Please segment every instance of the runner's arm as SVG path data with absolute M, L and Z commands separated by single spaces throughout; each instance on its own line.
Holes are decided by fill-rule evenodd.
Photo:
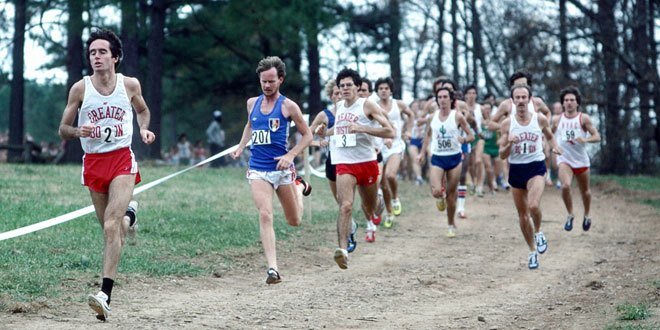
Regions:
M 59 128 L 58 133 L 61 138 L 66 140 L 70 139 L 90 136 L 93 129 L 93 125 L 84 125 L 80 127 L 74 127 L 73 123 L 83 100 L 84 90 L 84 84 L 83 80 L 80 80 L 71 87 L 66 106 L 64 110 Z

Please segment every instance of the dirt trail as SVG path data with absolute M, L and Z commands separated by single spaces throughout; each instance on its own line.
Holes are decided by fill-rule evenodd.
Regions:
M 540 269 L 529 271 L 526 264 L 527 250 L 518 226 L 510 194 L 502 193 L 480 199 L 473 197 L 468 198 L 469 220 L 458 220 L 458 237 L 451 239 L 446 237 L 446 218 L 438 213 L 426 187 L 414 187 L 406 183 L 403 187 L 403 214 L 397 218 L 393 230 L 378 229 L 376 243 L 366 243 L 361 225 L 357 251 L 350 255 L 349 270 L 341 271 L 332 259 L 335 243 L 334 233 L 329 231 L 322 245 L 307 242 L 304 229 L 301 238 L 286 242 L 278 242 L 278 256 L 284 282 L 273 286 L 266 286 L 261 251 L 253 251 L 244 256 L 243 267 L 234 267 L 220 277 L 149 279 L 132 280 L 114 291 L 112 316 L 107 323 L 97 322 L 83 301 L 49 303 L 50 307 L 31 313 L 0 316 L 3 326 L 14 329 L 84 329 L 93 326 L 100 329 L 227 328 L 319 328 L 342 329 L 350 328 L 467 329 L 601 329 L 616 322 L 616 306 L 626 302 L 649 302 L 653 315 L 643 323 L 660 328 L 660 217 L 652 208 L 638 205 L 624 199 L 623 194 L 596 188 L 594 194 L 591 231 L 584 233 L 579 220 L 571 233 L 563 230 L 564 209 L 559 192 L 547 187 L 542 203 L 544 218 L 542 228 L 549 241 L 548 251 L 540 257 Z M 575 195 L 577 218 L 581 218 L 581 203 Z

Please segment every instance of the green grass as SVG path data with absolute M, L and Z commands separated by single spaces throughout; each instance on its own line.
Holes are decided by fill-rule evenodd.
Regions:
M 649 307 L 645 303 L 633 304 L 628 303 L 617 306 L 617 311 L 619 314 L 619 320 L 641 320 L 645 319 L 650 316 Z
M 654 192 L 660 193 L 660 176 L 625 176 L 603 175 L 593 175 L 591 178 L 591 183 L 596 184 L 604 182 L 611 181 L 615 182 L 622 187 L 629 190 L 638 190 Z
M 634 191 L 642 191 L 647 193 L 648 197 L 639 199 L 640 203 L 652 206 L 657 210 L 660 211 L 660 176 L 625 176 L 603 175 L 593 175 L 591 178 L 591 184 L 594 185 L 601 184 L 607 182 L 613 182 L 625 190 Z
M 245 176 L 245 168 L 191 170 L 135 197 L 140 203 L 138 245 L 124 247 L 119 268 L 120 276 L 197 276 L 211 274 L 219 262 L 231 263 L 228 253 L 248 248 L 260 248 L 258 217 Z M 102 264 L 103 235 L 94 213 L 62 224 L 22 236 L 0 242 L 0 300 L 32 301 L 40 297 L 70 297 L 71 292 L 83 294 L 97 288 Z M 33 166 L 0 164 L 0 233 L 40 222 L 92 204 L 87 188 L 80 185 L 80 167 L 76 165 L 58 166 Z M 320 231 L 334 230 L 337 208 L 327 189 L 315 189 L 313 220 L 304 226 L 305 230 Z M 301 229 L 288 226 L 275 196 L 274 200 L 275 228 L 278 241 L 296 237 Z M 144 184 L 177 171 L 170 167 L 142 167 L 141 172 Z M 325 180 L 314 178 L 311 183 L 317 186 L 326 185 Z

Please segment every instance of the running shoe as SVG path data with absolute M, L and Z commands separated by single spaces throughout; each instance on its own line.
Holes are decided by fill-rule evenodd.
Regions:
M 383 224 L 385 228 L 391 228 L 393 225 L 394 215 L 390 214 L 387 214 L 385 217 L 384 223 Z
M 502 188 L 507 191 L 511 190 L 510 189 L 510 184 L 509 186 L 508 182 L 504 181 L 502 181 Z
M 367 229 L 366 234 L 365 240 L 370 243 L 371 243 L 375 242 L 375 231 L 371 229 Z
M 590 218 L 585 216 L 583 220 L 583 222 L 582 227 L 584 231 L 588 231 L 590 229 L 591 225 L 591 220 Z
M 279 272 L 272 267 L 267 270 L 267 276 L 266 283 L 270 285 L 271 284 L 276 284 L 281 282 L 281 278 L 279 273 L 277 273 Z
M 449 225 L 448 228 L 447 233 L 447 237 L 450 238 L 454 238 L 456 235 L 456 227 L 452 225 Z
M 446 209 L 447 205 L 444 197 L 442 197 L 436 200 L 436 205 L 437 209 L 441 212 L 444 212 Z
M 130 201 L 125 215 L 129 217 L 129 225 L 127 233 L 128 241 L 128 245 L 136 245 L 137 241 L 137 231 L 138 227 L 137 218 L 138 202 L 134 200 Z
M 399 198 L 395 198 L 397 199 L 392 199 L 391 204 L 392 202 L 392 209 L 393 213 L 395 216 L 399 216 L 401 214 L 402 210 L 401 202 L 400 202 Z
M 475 195 L 476 189 L 475 185 L 470 185 L 468 191 L 469 191 L 469 195 L 471 196 Z
M 561 183 L 558 179 L 555 184 L 556 189 L 559 189 L 557 190 L 561 189 Z
M 312 188 L 311 184 L 307 183 L 301 176 L 297 176 L 295 180 L 296 184 L 302 184 L 303 186 L 303 190 L 302 192 L 303 196 L 307 196 L 311 194 Z
M 535 251 L 531 252 L 530 251 L 528 258 L 528 267 L 531 271 L 531 269 L 535 269 L 539 267 L 538 258 L 538 253 Z
M 459 210 L 457 211 L 459 218 L 463 219 L 467 219 L 466 213 L 465 210 Z
M 477 197 L 479 197 L 483 198 L 484 196 L 484 194 L 483 187 L 478 187 L 476 193 Z
M 338 247 L 335 251 L 334 255 L 334 259 L 340 269 L 347 269 L 348 267 L 348 253 L 346 250 L 339 248 Z
M 93 294 L 88 295 L 88 304 L 97 314 L 96 318 L 102 321 L 106 321 L 111 309 L 107 303 L 108 297 L 104 292 L 100 291 L 95 295 L 91 295 Z
M 415 181 L 415 184 L 418 186 L 420 186 L 424 185 L 425 182 L 423 178 L 419 177 L 417 177 Z
M 355 239 L 355 235 L 357 230 L 358 225 L 353 218 L 351 219 L 352 223 L 352 227 L 350 235 L 349 233 L 348 241 L 347 252 L 350 253 L 354 251 L 356 249 L 357 243 Z
M 547 248 L 547 241 L 543 233 L 544 232 L 537 232 L 539 233 L 535 234 L 535 239 L 538 253 L 540 253 L 542 254 L 546 252 Z
M 566 219 L 566 224 L 565 222 L 564 229 L 567 231 L 571 231 L 573 227 L 573 223 L 574 217 L 573 215 L 568 215 Z

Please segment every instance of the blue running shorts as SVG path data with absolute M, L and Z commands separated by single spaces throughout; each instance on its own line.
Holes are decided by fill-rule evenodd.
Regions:
M 532 178 L 536 176 L 544 176 L 547 170 L 546 169 L 545 160 L 522 164 L 510 164 L 509 173 L 509 177 L 508 181 L 511 186 L 515 188 L 522 189 L 527 189 L 527 182 Z
M 448 171 L 454 168 L 460 164 L 462 160 L 462 153 L 458 153 L 454 155 L 443 156 L 433 155 L 431 159 L 431 164 L 434 166 L 439 167 L 446 171 Z

